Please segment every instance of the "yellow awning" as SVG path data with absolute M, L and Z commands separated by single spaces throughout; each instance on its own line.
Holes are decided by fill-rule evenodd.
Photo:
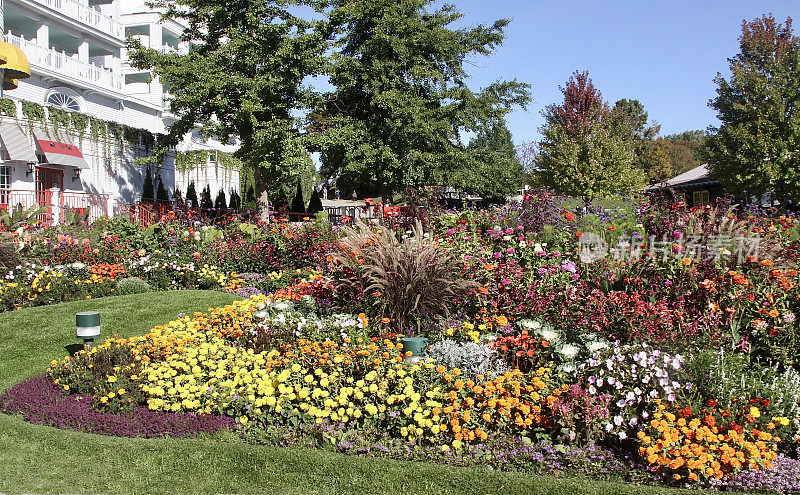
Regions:
M 30 77 L 30 68 L 28 60 L 22 50 L 14 45 L 4 42 L 0 42 L 0 56 L 5 57 L 6 63 L 0 67 L 5 70 L 4 75 L 16 79 L 22 79 Z

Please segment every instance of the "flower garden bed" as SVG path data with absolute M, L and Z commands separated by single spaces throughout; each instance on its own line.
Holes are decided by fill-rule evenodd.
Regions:
M 440 214 L 405 233 L 371 227 L 335 230 L 321 225 L 262 227 L 243 224 L 189 231 L 175 219 L 160 225 L 162 247 L 139 247 L 136 233 L 124 242 L 132 250 L 117 277 L 147 266 L 160 274 L 149 279 L 155 287 L 167 288 L 186 275 L 188 263 L 215 262 L 206 268 L 217 285 L 250 297 L 229 306 L 179 318 L 138 337 L 117 338 L 50 364 L 51 386 L 39 377 L 5 393 L 2 407 L 9 412 L 26 412 L 19 390 L 36 385 L 41 393 L 27 395 L 59 404 L 68 396 L 83 408 L 76 415 L 102 425 L 111 418 L 183 418 L 176 432 L 236 424 L 235 429 L 246 442 L 273 445 L 309 445 L 358 455 L 427 460 L 456 465 L 481 464 L 504 470 L 575 475 L 646 483 L 793 492 L 800 421 L 800 374 L 796 369 L 797 223 L 788 217 L 739 217 L 721 209 L 687 210 L 646 204 L 637 211 L 576 216 L 546 197 L 532 198 L 518 208 L 458 215 Z M 410 331 L 430 338 L 426 361 L 409 362 L 400 341 Z M 587 231 L 616 247 L 607 258 L 585 262 Z M 756 237 L 764 250 L 738 257 L 719 240 Z M 261 266 L 263 253 L 289 253 L 304 249 L 288 266 Z M 615 244 L 619 232 L 641 243 Z M 211 246 L 229 246 L 228 251 L 208 251 Z M 31 251 L 46 244 L 32 240 Z M 169 429 L 151 428 L 156 437 Z

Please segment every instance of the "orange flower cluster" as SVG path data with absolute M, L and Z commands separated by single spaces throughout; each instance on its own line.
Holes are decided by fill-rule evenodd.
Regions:
M 111 279 L 115 279 L 124 274 L 126 271 L 122 263 L 99 263 L 88 266 L 88 271 L 92 274 Z
M 650 465 L 654 472 L 670 475 L 674 481 L 684 480 L 697 481 L 713 477 L 719 479 L 728 474 L 744 470 L 769 469 L 776 458 L 776 446 L 780 439 L 767 431 L 758 430 L 756 422 L 760 414 L 754 406 L 745 417 L 746 425 L 728 428 L 717 424 L 716 410 L 704 411 L 696 417 L 690 408 L 682 408 L 677 415 L 667 411 L 664 405 L 659 404 L 658 409 L 645 431 L 641 431 L 637 434 L 640 444 L 639 453 Z M 775 424 L 769 423 L 765 429 L 775 429 Z
M 334 369 L 340 373 L 349 368 L 365 368 L 376 369 L 383 365 L 402 362 L 403 356 L 400 345 L 386 339 L 379 343 L 375 341 L 366 342 L 361 338 L 357 338 L 354 343 L 351 339 L 346 338 L 343 346 L 332 341 L 317 342 L 304 339 L 299 339 L 295 345 L 285 343 L 281 348 L 281 355 L 267 365 L 268 372 L 271 366 L 280 366 L 284 359 L 299 359 L 301 363 L 313 369 L 333 370 Z
M 233 277 L 229 279 L 227 284 L 225 288 L 226 292 L 234 293 L 241 289 L 244 285 L 244 279 L 237 277 Z
M 788 277 L 793 277 L 797 275 L 797 270 L 793 269 L 788 269 L 784 271 L 777 269 L 771 269 L 770 274 L 776 284 L 782 288 L 785 292 L 791 290 L 795 288 L 795 283 Z
M 317 274 L 310 277 L 306 280 L 271 293 L 268 297 L 271 301 L 295 301 L 299 300 L 306 295 L 314 295 L 320 293 L 325 285 L 322 275 Z
M 526 372 L 536 367 L 538 361 L 544 358 L 543 350 L 549 348 L 549 342 L 535 335 L 529 333 L 527 329 L 523 329 L 519 335 L 503 336 L 497 338 L 492 347 L 513 367 Z
M 443 366 L 439 366 L 436 370 L 447 384 L 444 388 L 448 389 L 443 398 L 442 416 L 451 419 L 444 425 L 446 434 L 451 434 L 455 440 L 464 442 L 487 439 L 487 432 L 504 431 L 512 433 L 521 434 L 535 427 L 544 425 L 548 420 L 543 413 L 543 407 L 549 399 L 547 391 L 547 370 L 540 367 L 532 378 L 526 378 L 522 372 L 516 369 L 485 381 L 482 375 L 477 376 L 479 383 L 460 378 L 461 372 L 457 368 L 449 371 Z

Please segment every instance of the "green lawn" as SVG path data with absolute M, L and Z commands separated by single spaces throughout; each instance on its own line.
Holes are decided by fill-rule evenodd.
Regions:
M 268 448 L 240 443 L 232 434 L 191 440 L 161 439 L 157 440 L 125 439 L 86 434 L 27 424 L 18 418 L 0 414 L 0 493 L 252 493 L 411 493 L 428 494 L 451 493 L 566 494 L 656 494 L 681 492 L 660 487 L 639 487 L 631 485 L 498 472 L 480 468 L 453 468 L 433 464 L 362 458 L 309 449 Z M 46 368 L 50 360 L 65 356 L 65 346 L 75 343 L 74 312 L 100 310 L 104 336 L 139 334 L 182 313 L 188 313 L 231 302 L 234 297 L 221 293 L 197 291 L 178 291 L 114 297 L 35 308 L 0 314 L 0 391 Z

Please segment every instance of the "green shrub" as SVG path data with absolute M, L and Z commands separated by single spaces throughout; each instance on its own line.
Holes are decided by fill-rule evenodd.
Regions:
M 126 277 L 118 281 L 116 285 L 116 293 L 119 295 L 138 294 L 152 291 L 149 283 L 137 277 Z

